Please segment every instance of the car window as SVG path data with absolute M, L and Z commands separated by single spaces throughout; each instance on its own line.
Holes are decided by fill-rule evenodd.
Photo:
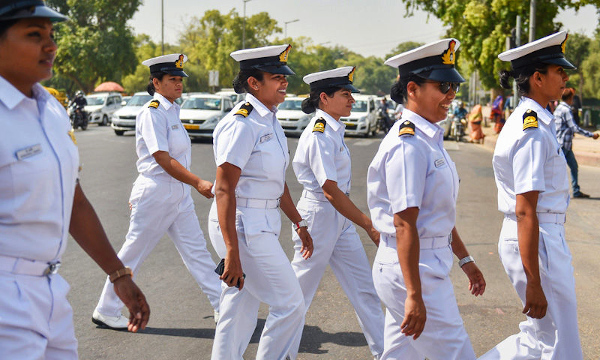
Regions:
M 111 97 L 109 99 L 108 97 L 107 105 L 113 105 L 114 103 L 114 99 L 115 98 Z
M 233 107 L 233 103 L 229 98 L 225 98 L 224 101 L 224 111 L 226 112 L 230 111 Z
M 367 101 L 363 100 L 357 100 L 352 106 L 352 111 L 359 112 L 367 112 Z
M 181 108 L 184 109 L 213 110 L 221 110 L 221 99 L 209 98 L 202 98 L 196 97 L 198 98 L 189 98 L 182 104 Z
M 135 95 L 127 102 L 127 106 L 142 106 L 149 101 L 153 99 L 153 96 L 149 95 Z
M 301 110 L 301 108 L 302 100 L 295 100 L 290 99 L 286 100 L 278 106 L 279 111 L 280 110 Z
M 90 105 L 102 105 L 105 103 L 106 97 L 101 97 L 96 96 L 92 97 L 86 97 L 87 104 Z
M 375 101 L 371 100 L 369 102 L 369 108 L 371 112 L 375 107 L 374 102 Z

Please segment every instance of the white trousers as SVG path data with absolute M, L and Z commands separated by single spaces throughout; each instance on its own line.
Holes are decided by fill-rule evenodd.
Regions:
M 241 360 L 257 324 L 258 309 L 261 301 L 269 305 L 269 313 L 259 343 L 256 359 L 267 360 L 296 359 L 304 324 L 305 307 L 302 292 L 289 261 L 278 240 L 281 228 L 280 209 L 262 209 L 238 207 L 236 211 L 236 225 L 241 265 L 246 276 L 244 288 L 240 291 L 236 288 L 224 286 L 220 306 L 220 318 L 216 328 L 212 352 L 212 360 Z M 213 202 L 209 217 L 209 233 L 212 243 L 220 257 L 225 258 L 226 249 L 217 219 L 216 202 Z
M 309 231 L 313 240 L 314 250 L 312 257 L 307 260 L 303 259 L 300 251 L 302 244 L 300 239 L 296 232 L 292 230 L 295 253 L 292 265 L 303 292 L 305 305 L 308 310 L 326 268 L 329 264 L 352 305 L 371 351 L 375 357 L 383 353 L 383 340 L 384 318 L 380 301 L 375 290 L 371 273 L 371 267 L 359 237 L 353 224 L 336 210 L 329 201 L 321 201 L 302 197 L 299 202 L 297 208 L 303 219 L 307 220 Z
M 571 254 L 566 243 L 563 224 L 541 223 L 539 227 L 539 262 L 542 287 L 548 303 L 548 307 L 545 317 L 541 319 L 528 318 L 519 324 L 520 332 L 507 338 L 480 358 L 486 360 L 530 359 L 555 360 L 579 360 L 583 358 L 578 328 L 576 296 Z M 507 273 L 523 304 L 525 300 L 527 280 L 523 268 L 517 238 L 517 222 L 505 217 L 498 246 L 500 258 Z
M 382 240 L 377 253 L 373 268 L 373 275 L 375 287 L 380 298 L 386 307 L 384 339 L 384 350 L 381 360 L 422 360 L 426 358 L 430 360 L 472 360 L 476 358 L 457 306 L 452 284 L 448 275 L 452 266 L 453 255 L 450 246 L 440 248 L 420 250 L 419 270 L 422 289 L 422 295 L 427 314 L 425 326 L 421 336 L 416 340 L 401 333 L 401 325 L 405 314 L 406 288 L 396 249 L 385 245 Z
M 189 186 L 177 181 L 156 180 L 139 176 L 134 184 L 130 199 L 132 206 L 129 229 L 126 240 L 118 254 L 121 261 L 132 269 L 135 275 L 143 262 L 166 232 L 174 243 L 185 265 L 202 290 L 207 296 L 213 308 L 219 311 L 219 300 L 221 293 L 221 282 L 214 270 L 216 266 L 207 248 L 205 239 L 195 212 Z M 118 316 L 121 312 L 123 304 L 115 293 L 113 284 L 107 279 L 96 309 L 103 315 L 112 316 Z
M 0 272 L 0 359 L 57 360 L 69 360 L 78 358 L 77 349 L 77 342 L 74 332 L 72 309 L 67 299 L 69 285 L 60 275 L 40 276 L 16 275 L 6 272 Z

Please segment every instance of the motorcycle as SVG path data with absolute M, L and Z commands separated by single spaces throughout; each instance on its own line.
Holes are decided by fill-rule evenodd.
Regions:
M 73 130 L 79 127 L 83 130 L 86 130 L 88 125 L 88 118 L 87 114 L 82 107 L 76 105 L 76 103 L 72 103 L 69 108 L 69 114 Z
M 465 130 L 467 123 L 466 119 L 464 117 L 454 116 L 453 116 L 451 132 L 451 137 L 453 137 L 454 138 L 456 142 L 460 142 L 462 138 L 465 134 Z
M 382 131 L 386 134 L 388 133 L 391 127 L 391 120 L 390 120 L 388 115 L 383 113 L 385 112 L 384 111 L 380 106 L 377 110 L 377 132 Z

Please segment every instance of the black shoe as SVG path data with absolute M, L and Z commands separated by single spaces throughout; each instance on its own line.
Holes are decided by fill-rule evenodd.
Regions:
M 573 198 L 590 198 L 590 195 L 586 194 L 582 192 L 578 192 L 578 193 L 573 194 Z

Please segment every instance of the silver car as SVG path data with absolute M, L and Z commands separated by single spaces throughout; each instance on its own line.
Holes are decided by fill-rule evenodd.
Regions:
M 120 136 L 124 134 L 124 131 L 135 130 L 136 120 L 137 115 L 143 107 L 146 104 L 154 98 L 146 92 L 138 92 L 133 95 L 126 104 L 126 105 L 112 114 L 112 121 L 111 126 L 116 135 Z
M 229 112 L 233 109 L 234 105 L 229 96 L 225 95 L 219 95 L 204 93 L 190 93 L 185 101 L 181 104 L 180 118 L 190 137 L 208 138 L 212 138 L 212 134 L 218 122 Z
M 283 103 L 279 104 L 276 116 L 286 135 L 295 135 L 299 136 L 307 126 L 314 114 L 305 114 L 301 109 L 302 101 L 306 98 L 302 97 L 286 97 Z
M 349 117 L 344 117 L 340 119 L 346 126 L 345 134 L 354 135 L 360 135 L 366 137 L 377 134 L 377 109 L 374 96 L 366 95 L 353 95 L 355 102 L 352 107 L 351 113 Z

